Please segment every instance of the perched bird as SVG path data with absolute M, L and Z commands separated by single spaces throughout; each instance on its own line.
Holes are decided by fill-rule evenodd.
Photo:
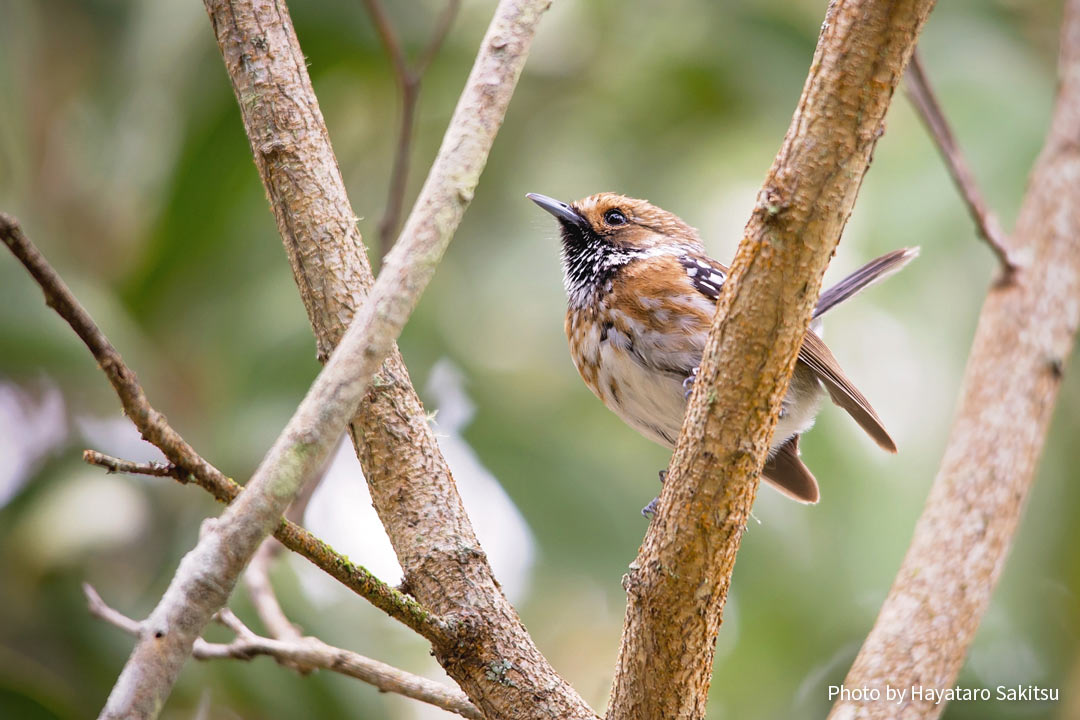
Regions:
M 535 193 L 526 196 L 560 221 L 563 271 L 568 303 L 565 328 L 573 361 L 586 384 L 606 406 L 645 437 L 673 449 L 682 424 L 689 394 L 687 388 L 696 374 L 727 268 L 706 255 L 698 232 L 676 216 L 643 200 L 602 192 L 569 204 Z M 894 251 L 872 261 L 822 293 L 815 310 L 813 328 L 805 335 L 791 382 L 786 393 L 762 476 L 787 496 L 804 503 L 816 503 L 820 497 L 817 480 L 801 460 L 798 447 L 800 435 L 810 429 L 825 394 L 848 413 L 883 449 L 896 453 L 896 447 L 870 403 L 849 380 L 815 329 L 823 313 L 875 282 L 899 270 L 918 254 L 918 247 Z

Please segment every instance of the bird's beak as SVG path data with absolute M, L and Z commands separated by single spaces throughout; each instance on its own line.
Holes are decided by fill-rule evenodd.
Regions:
M 533 193 L 529 193 L 525 196 L 562 222 L 579 227 L 584 227 L 588 225 L 587 220 L 570 205 L 541 194 Z

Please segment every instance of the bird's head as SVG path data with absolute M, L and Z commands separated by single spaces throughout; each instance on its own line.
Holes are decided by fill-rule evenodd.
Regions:
M 559 221 L 562 240 L 562 256 L 566 289 L 572 304 L 586 302 L 594 297 L 618 269 L 634 261 L 662 255 L 680 255 L 703 250 L 698 232 L 675 215 L 644 200 L 631 198 L 611 192 L 602 192 L 568 204 L 543 195 L 531 193 L 526 196 Z

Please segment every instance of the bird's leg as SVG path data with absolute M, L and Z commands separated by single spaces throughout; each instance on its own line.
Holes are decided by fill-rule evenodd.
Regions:
M 659 500 L 659 496 L 657 496 L 641 510 L 643 516 L 651 519 L 656 513 Z M 664 484 L 668 472 L 666 469 L 658 471 L 658 474 L 661 485 Z
M 693 386 L 699 371 L 699 367 L 694 367 L 689 374 L 684 380 L 682 384 L 684 391 L 684 398 L 688 399 L 692 391 Z

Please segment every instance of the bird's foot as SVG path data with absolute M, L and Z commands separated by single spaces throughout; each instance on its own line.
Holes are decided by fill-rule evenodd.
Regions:
M 641 510 L 642 515 L 650 519 L 655 516 L 659 501 L 659 497 L 656 497 L 647 505 Z M 666 469 L 658 471 L 659 482 L 663 485 L 669 472 Z
M 689 374 L 684 380 L 682 384 L 684 391 L 684 399 L 688 399 L 691 393 L 699 371 L 700 367 L 694 367 Z

